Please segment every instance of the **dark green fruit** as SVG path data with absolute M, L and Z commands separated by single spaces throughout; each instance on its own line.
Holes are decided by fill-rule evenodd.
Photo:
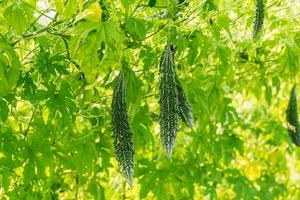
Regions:
M 253 25 L 254 32 L 253 33 L 253 38 L 257 38 L 256 37 L 262 29 L 264 22 L 264 1 L 262 0 L 256 0 L 256 6 L 255 17 Z
M 113 131 L 114 143 L 116 158 L 119 164 L 121 172 L 125 175 L 124 176 L 128 181 L 131 186 L 133 178 L 134 170 L 134 150 L 132 138 L 132 133 L 129 126 L 126 105 L 125 90 L 125 81 L 123 71 L 121 71 L 116 81 L 113 93 L 112 108 L 112 123 Z
M 193 122 L 192 111 L 192 107 L 186 96 L 181 84 L 177 76 L 176 77 L 176 83 L 178 94 L 178 113 L 182 121 L 191 128 L 192 128 Z
M 288 106 L 286 113 L 286 119 L 288 124 L 288 128 L 289 134 L 291 138 L 293 143 L 298 146 L 300 146 L 300 133 L 298 116 L 297 107 L 297 101 L 296 92 L 295 90 L 296 86 L 294 86 L 291 92 L 291 93 Z
M 172 48 L 174 48 L 170 45 L 166 45 L 165 50 L 161 58 L 160 63 L 160 101 L 159 99 L 160 107 L 160 126 L 162 143 L 168 157 L 170 158 L 173 151 L 175 145 L 178 128 L 178 121 L 179 117 L 178 112 L 179 112 L 178 107 L 178 94 L 176 80 L 176 76 L 174 66 L 174 62 Z
M 148 5 L 150 7 L 155 7 L 156 3 L 156 0 L 149 0 Z

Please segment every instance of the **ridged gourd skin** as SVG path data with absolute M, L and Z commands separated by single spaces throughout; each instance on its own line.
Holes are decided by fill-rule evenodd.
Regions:
M 176 83 L 178 94 L 178 113 L 181 119 L 185 124 L 191 128 L 192 128 L 193 124 L 192 107 L 189 101 L 188 100 L 187 96 L 186 96 L 181 84 L 177 76 L 176 77 Z
M 265 10 L 264 5 L 264 1 L 262 0 L 256 0 L 256 6 L 255 17 L 253 25 L 253 30 L 254 28 L 253 35 L 254 40 L 262 29 L 264 22 L 264 14 Z
M 297 101 L 296 90 L 296 86 L 294 86 L 291 92 L 289 101 L 288 106 L 286 113 L 286 118 L 288 125 L 288 131 L 293 143 L 298 146 L 300 146 L 300 131 L 297 107 Z
M 176 76 L 174 66 L 174 62 L 172 48 L 174 48 L 170 45 L 166 45 L 165 50 L 160 60 L 160 97 L 159 101 L 160 107 L 160 115 L 159 119 L 161 135 L 162 145 L 166 152 L 168 158 L 170 158 L 172 154 L 176 141 L 176 135 L 177 137 L 179 115 L 178 114 L 178 96 L 176 80 Z
M 116 158 L 120 167 L 120 169 L 124 176 L 126 178 L 130 185 L 132 185 L 133 178 L 134 172 L 134 149 L 132 137 L 132 133 L 129 125 L 127 111 L 126 107 L 125 80 L 123 71 L 121 71 L 116 81 L 113 93 L 112 108 L 112 124 L 113 130 L 114 146 L 115 150 Z

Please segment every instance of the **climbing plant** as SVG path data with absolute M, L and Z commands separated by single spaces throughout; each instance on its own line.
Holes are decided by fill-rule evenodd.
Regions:
M 300 87 L 291 88 L 299 84 L 300 50 L 300 1 L 256 0 L 114 0 L 0 0 L 0 199 L 163 199 L 299 199 L 300 151 L 293 133 L 298 122 L 296 97 Z

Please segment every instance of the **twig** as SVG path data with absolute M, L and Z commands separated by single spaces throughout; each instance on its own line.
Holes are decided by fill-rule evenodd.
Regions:
M 58 21 L 54 23 L 35 32 L 27 34 L 20 36 L 22 37 L 18 39 L 12 43 L 11 42 L 11 46 L 15 46 L 18 43 L 23 39 L 32 37 L 49 30 L 50 29 L 58 25 L 63 23 L 65 21 Z
M 66 39 L 64 34 L 62 33 L 48 32 L 51 34 L 55 35 L 60 36 L 64 43 L 66 50 L 67 55 L 66 56 L 69 61 L 69 65 L 70 63 L 74 64 L 75 67 L 81 72 L 84 79 L 85 79 L 85 75 L 81 71 L 80 67 L 78 63 L 71 59 L 69 48 L 68 42 L 67 39 Z
M 168 24 L 168 22 L 163 25 L 164 26 L 159 27 L 159 29 L 149 35 L 145 37 L 145 41 L 146 40 L 152 37 L 158 33 L 165 28 Z
M 126 200 L 126 180 L 123 179 L 123 193 L 122 200 Z
M 3 38 L 7 36 L 10 32 L 12 30 L 11 26 L 8 31 L 3 35 L 1 33 L 1 37 L 3 37 Z
M 142 0 L 139 0 L 138 4 L 130 15 L 130 19 L 131 18 L 140 6 Z
M 73 200 L 77 200 L 78 198 L 79 184 L 79 176 L 80 175 L 76 174 L 76 189 Z
M 25 141 L 29 130 L 29 129 L 31 125 L 36 112 L 39 104 L 39 100 L 36 104 L 35 108 L 33 112 L 30 120 L 25 133 L 24 135 L 24 139 Z
M 45 14 L 47 10 L 48 13 L 48 9 L 47 9 L 43 12 L 42 12 L 29 4 L 24 4 L 27 6 L 37 12 L 43 16 L 44 16 L 52 20 L 53 21 L 55 21 L 55 19 Z
M 155 7 L 151 7 L 152 8 L 162 9 L 166 9 L 168 7 L 166 6 L 153 6 Z M 150 7 L 150 6 L 146 4 L 141 4 L 140 7 Z
M 143 96 L 143 100 L 144 99 L 157 95 L 155 94 L 150 94 Z
M 164 26 L 159 27 L 159 29 L 149 35 L 145 37 L 145 41 L 146 40 L 152 37 L 158 33 L 162 30 L 168 25 L 169 21 L 167 22 L 163 25 Z M 195 18 L 199 16 L 198 15 L 199 14 L 203 11 L 199 11 L 201 12 L 199 13 L 198 12 L 196 16 L 194 16 L 191 18 L 185 18 L 175 23 L 179 26 L 179 24 L 184 22 L 187 21 L 185 24 L 186 24 L 191 21 L 195 19 Z M 202 5 L 201 3 L 199 6 L 192 11 L 189 15 L 191 15 L 195 13 Z
M 30 24 L 30 26 L 24 31 L 24 35 L 27 31 L 29 31 L 31 27 L 33 27 L 34 24 L 43 16 L 44 16 L 45 11 L 46 12 L 48 12 L 48 10 L 45 10 L 44 13 L 39 13 L 41 14 Z
M 54 146 L 56 141 L 57 130 L 59 125 L 59 123 L 61 121 L 58 121 L 55 128 L 53 138 L 52 137 L 52 142 L 51 146 Z

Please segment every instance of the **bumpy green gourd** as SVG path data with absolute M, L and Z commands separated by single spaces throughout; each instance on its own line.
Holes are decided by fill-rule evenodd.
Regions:
M 288 128 L 289 134 L 292 140 L 295 145 L 300 146 L 300 131 L 297 108 L 297 101 L 296 92 L 295 90 L 296 86 L 294 86 L 291 92 L 291 93 L 288 106 L 286 113 L 286 117 L 288 125 Z
M 192 128 L 193 123 L 192 108 L 192 107 L 186 96 L 181 84 L 177 76 L 176 77 L 176 85 L 178 93 L 178 113 L 182 121 L 191 128 Z
M 161 58 L 160 63 L 160 101 L 159 99 L 160 107 L 160 126 L 162 143 L 168 157 L 170 158 L 173 151 L 175 145 L 178 128 L 178 118 L 179 120 L 178 111 L 178 96 L 175 71 L 174 66 L 173 54 L 171 45 L 166 45 L 165 50 Z
M 253 33 L 253 38 L 257 38 L 256 37 L 261 30 L 263 26 L 264 22 L 264 1 L 262 0 L 256 0 L 256 6 L 255 17 L 253 25 L 254 32 Z
M 132 133 L 129 126 L 126 105 L 125 90 L 125 83 L 123 71 L 122 70 L 117 78 L 113 93 L 112 108 L 112 120 L 114 143 L 116 158 L 119 164 L 121 172 L 125 175 L 124 176 L 128 181 L 131 186 L 133 178 L 134 170 L 134 150 L 132 138 Z

